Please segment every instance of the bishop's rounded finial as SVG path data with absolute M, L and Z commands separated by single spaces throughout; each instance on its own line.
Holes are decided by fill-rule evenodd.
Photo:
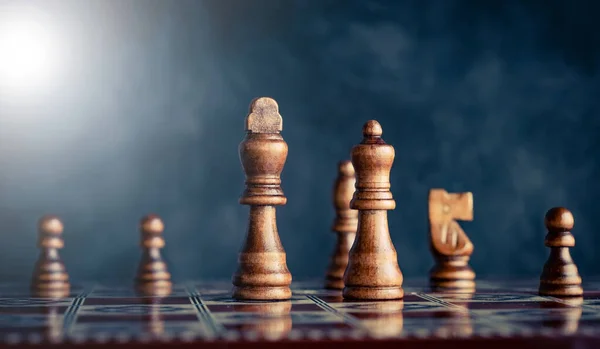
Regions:
M 62 221 L 56 216 L 48 215 L 41 218 L 38 223 L 40 233 L 44 234 L 59 235 L 63 233 L 64 227 Z
M 546 213 L 544 221 L 546 228 L 551 232 L 564 232 L 572 230 L 574 226 L 574 218 L 572 213 L 567 209 L 563 207 L 556 207 L 551 209 Z
M 382 128 L 378 121 L 374 120 L 369 120 L 364 124 L 363 129 L 363 136 L 366 137 L 381 137 L 383 132 Z
M 142 232 L 152 234 L 161 234 L 164 230 L 164 224 L 160 217 L 154 214 L 151 214 L 146 216 L 142 219 L 140 224 Z

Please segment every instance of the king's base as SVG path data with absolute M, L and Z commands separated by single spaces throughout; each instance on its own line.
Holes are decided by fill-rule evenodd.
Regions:
M 343 290 L 343 296 L 345 299 L 366 300 L 387 300 L 402 299 L 404 295 L 404 292 L 401 286 L 383 287 L 374 287 L 352 286 L 346 285 Z
M 170 280 L 166 280 L 144 281 L 136 280 L 135 289 L 139 294 L 144 295 L 159 297 L 164 297 L 169 295 L 172 291 L 172 284 Z
M 287 300 L 291 299 L 292 294 L 289 286 L 244 286 L 234 285 L 232 293 L 232 298 L 240 300 L 263 300 L 267 301 L 274 300 Z

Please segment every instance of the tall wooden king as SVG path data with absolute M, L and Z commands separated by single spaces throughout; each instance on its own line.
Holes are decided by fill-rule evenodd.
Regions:
M 246 177 L 246 188 L 239 201 L 243 205 L 249 205 L 250 209 L 247 235 L 238 259 L 239 268 L 233 276 L 233 298 L 251 300 L 283 300 L 291 298 L 290 286 L 292 278 L 286 264 L 286 255 L 279 238 L 276 221 L 276 206 L 285 205 L 287 200 L 282 190 L 280 176 L 287 157 L 288 147 L 280 133 L 282 129 L 282 118 L 279 112 L 277 103 L 271 98 L 256 98 L 251 104 L 249 114 L 246 118 L 246 136 L 239 146 L 239 155 Z

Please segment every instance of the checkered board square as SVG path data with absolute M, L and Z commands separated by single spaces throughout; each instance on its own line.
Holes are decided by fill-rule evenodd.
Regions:
M 238 301 L 231 298 L 229 282 L 206 282 L 175 285 L 171 294 L 165 297 L 141 296 L 128 287 L 88 286 L 75 286 L 68 297 L 57 299 L 36 298 L 31 296 L 24 286 L 0 284 L 0 343 L 56 342 L 69 341 L 80 343 L 114 341 L 121 343 L 180 340 L 201 342 L 254 341 L 264 338 L 271 340 L 325 340 L 391 339 L 398 340 L 447 338 L 504 338 L 535 336 L 583 336 L 600 338 L 600 282 L 585 283 L 586 294 L 579 300 L 567 300 L 536 295 L 536 283 L 518 282 L 511 283 L 487 281 L 479 281 L 476 293 L 455 293 L 431 292 L 424 280 L 405 281 L 405 298 L 400 301 L 361 302 L 344 300 L 340 291 L 325 290 L 315 283 L 294 283 L 292 300 L 275 302 Z

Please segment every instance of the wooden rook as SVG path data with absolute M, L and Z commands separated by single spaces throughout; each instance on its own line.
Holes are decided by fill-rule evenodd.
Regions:
M 333 201 L 336 214 L 332 229 L 337 235 L 336 245 L 332 254 L 329 268 L 326 277 L 325 287 L 329 289 L 343 289 L 344 285 L 343 278 L 348 262 L 348 254 L 356 235 L 358 219 L 358 211 L 354 210 L 350 208 L 350 202 L 354 193 L 355 185 L 355 172 L 353 167 L 351 161 L 343 161 L 338 164 L 338 175 L 333 188 Z
M 62 238 L 63 229 L 63 225 L 59 218 L 55 216 L 43 216 L 38 223 L 39 236 L 38 245 L 41 249 L 39 258 L 35 266 L 31 284 L 32 292 L 37 296 L 52 298 L 58 298 L 65 297 L 69 294 L 70 288 L 69 278 L 65 266 L 60 257 L 58 250 L 64 247 L 64 242 Z
M 352 163 L 356 172 L 356 187 L 350 207 L 358 211 L 358 225 L 356 237 L 349 254 L 349 261 L 344 276 L 344 282 L 343 297 L 348 299 L 373 300 L 400 299 L 404 294 L 402 287 L 403 277 L 397 261 L 397 254 L 389 234 L 387 215 L 387 210 L 394 210 L 396 205 L 390 190 L 390 173 L 395 155 L 394 147 L 386 144 L 382 138 L 382 129 L 378 121 L 372 120 L 366 123 L 363 128 L 363 141 L 352 149 Z
M 574 263 L 570 254 L 569 248 L 575 246 L 575 240 L 571 232 L 574 225 L 574 218 L 571 212 L 565 208 L 561 207 L 551 208 L 546 214 L 544 222 L 548 232 L 545 238 L 545 245 L 550 248 L 550 254 L 548 259 L 544 266 L 540 279 L 539 295 L 562 297 L 576 297 L 583 295 L 583 290 L 581 286 L 582 280 L 578 272 L 578 268 Z
M 168 271 L 166 263 L 162 260 L 161 250 L 165 245 L 165 241 L 162 235 L 164 231 L 164 224 L 158 215 L 151 214 L 143 218 L 140 223 L 141 242 L 140 242 L 143 252 L 135 280 L 136 287 L 137 291 L 145 295 L 158 296 L 165 296 L 170 294 L 172 286 L 170 273 Z
M 292 278 L 286 264 L 286 255 L 278 234 L 275 207 L 286 204 L 287 200 L 282 190 L 280 176 L 287 157 L 288 147 L 281 135 L 282 127 L 282 118 L 279 113 L 277 103 L 271 98 L 262 97 L 253 100 L 245 124 L 246 136 L 239 146 L 239 155 L 246 179 L 246 188 L 239 201 L 243 205 L 250 205 L 250 211 L 246 238 L 238 258 L 238 269 L 233 276 L 233 298 L 249 300 L 285 300 L 291 298 L 290 286 Z
M 473 197 L 471 192 L 455 193 L 449 193 L 442 189 L 431 189 L 429 195 L 429 212 L 430 248 L 436 262 L 430 273 L 430 281 L 433 288 L 448 289 L 460 289 L 464 291 L 475 291 L 475 274 L 468 262 L 473 251 L 474 246 L 456 220 L 473 221 Z

